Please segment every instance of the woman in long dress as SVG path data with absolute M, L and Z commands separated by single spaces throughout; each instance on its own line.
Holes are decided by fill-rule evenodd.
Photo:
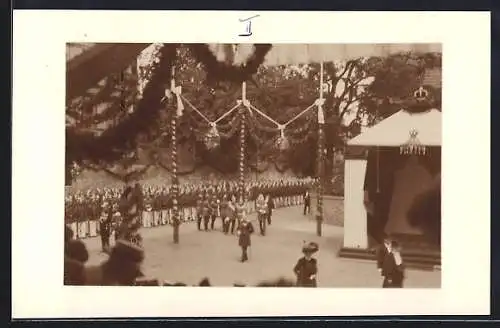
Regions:
M 299 259 L 295 265 L 293 270 L 297 278 L 297 287 L 317 287 L 317 275 L 318 271 L 317 260 L 311 256 L 319 250 L 319 245 L 313 242 L 311 242 L 303 246 L 302 253 L 303 251 L 304 256 Z

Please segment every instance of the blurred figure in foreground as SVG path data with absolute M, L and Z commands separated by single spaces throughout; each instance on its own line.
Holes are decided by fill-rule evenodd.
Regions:
M 74 234 L 70 227 L 65 226 L 64 255 L 64 285 L 85 285 L 85 264 L 89 257 L 89 255 L 85 245 L 82 241 L 73 239 Z
M 115 246 L 111 251 L 108 259 L 99 265 L 87 267 L 85 271 L 85 285 L 100 286 L 131 286 L 135 285 L 137 279 L 144 276 L 141 270 L 141 265 L 144 258 L 144 251 L 137 245 L 125 240 L 118 240 Z

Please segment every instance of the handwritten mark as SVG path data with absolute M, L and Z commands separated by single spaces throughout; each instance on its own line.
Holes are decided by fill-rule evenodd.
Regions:
M 254 15 L 254 16 L 247 18 L 243 19 L 239 19 L 240 22 L 245 23 L 246 23 L 246 26 L 245 33 L 239 34 L 239 36 L 250 36 L 252 35 L 251 26 L 251 20 L 255 18 L 261 16 L 259 15 Z

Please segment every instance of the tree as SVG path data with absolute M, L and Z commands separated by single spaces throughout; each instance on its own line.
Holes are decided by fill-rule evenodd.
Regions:
M 422 80 L 424 74 L 426 69 L 441 68 L 441 54 L 433 53 L 422 55 L 418 55 L 407 53 L 402 54 L 397 54 L 382 58 L 378 57 L 370 58 L 366 63 L 365 69 L 369 74 L 374 76 L 374 81 L 366 88 L 366 92 L 360 104 L 360 110 L 357 114 L 357 119 L 367 125 L 373 124 L 376 120 L 385 118 L 393 114 L 402 108 L 412 95 L 416 89 L 426 82 Z M 440 108 L 440 94 L 441 90 L 437 89 L 433 86 L 426 86 L 434 95 L 436 108 Z

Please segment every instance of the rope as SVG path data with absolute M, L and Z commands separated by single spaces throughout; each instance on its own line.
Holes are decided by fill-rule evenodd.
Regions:
M 188 100 L 182 95 L 179 96 L 195 111 L 210 125 L 212 122 L 200 111 Z
M 233 107 L 228 111 L 225 113 L 220 117 L 213 122 L 216 124 L 232 112 L 240 106 L 239 102 L 238 104 Z
M 298 114 L 293 118 L 284 124 L 282 124 L 286 127 L 287 126 L 296 120 L 307 112 L 317 104 L 314 103 Z
M 281 124 L 270 117 L 266 114 L 261 111 L 250 103 L 248 104 L 249 108 L 250 108 L 255 111 L 262 116 L 274 124 L 278 127 L 282 125 Z

